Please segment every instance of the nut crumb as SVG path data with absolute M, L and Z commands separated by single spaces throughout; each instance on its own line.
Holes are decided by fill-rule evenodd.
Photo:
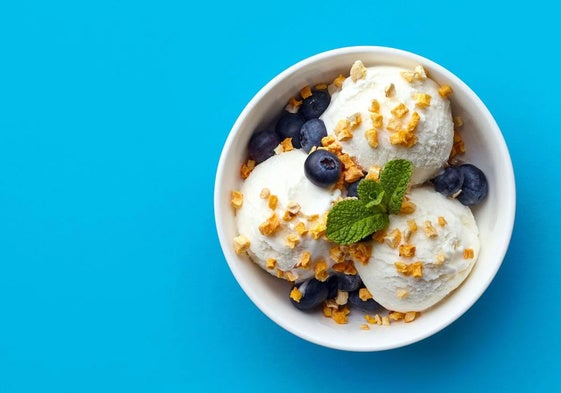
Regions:
M 399 247 L 399 256 L 406 257 L 411 257 L 415 256 L 416 248 L 414 245 L 410 244 L 401 244 Z
M 247 162 L 243 163 L 240 169 L 240 174 L 241 178 L 245 180 L 246 179 L 248 178 L 250 173 L 252 172 L 255 167 L 256 163 L 254 160 L 249 159 Z
M 405 104 L 401 103 L 398 104 L 398 105 L 394 107 L 391 111 L 392 115 L 399 119 L 403 118 L 409 111 L 409 110 Z
M 260 198 L 264 199 L 268 199 L 271 194 L 270 195 L 270 190 L 268 188 L 264 188 L 261 190 L 260 197 Z
M 287 235 L 286 242 L 287 246 L 292 249 L 294 249 L 300 242 L 300 236 L 297 234 L 293 234 L 295 233 Z
M 269 195 L 268 200 L 268 206 L 271 210 L 275 210 L 277 206 L 278 202 L 278 196 L 274 195 Z
M 301 255 L 299 260 L 295 266 L 295 268 L 301 268 L 308 269 L 310 268 L 311 260 L 311 253 L 308 251 L 303 251 Z
M 401 241 L 402 236 L 401 232 L 398 228 L 394 228 L 389 234 L 384 237 L 384 240 L 387 245 L 392 248 L 397 248 Z
M 299 303 L 303 296 L 302 292 L 296 287 L 293 287 L 290 293 L 290 298 L 294 300 L 295 302 Z
M 464 259 L 473 259 L 474 257 L 474 250 L 470 248 L 465 248 L 463 254 Z
M 397 298 L 402 299 L 404 299 L 408 297 L 409 293 L 407 290 L 400 288 L 401 289 L 397 289 L 396 294 Z
M 417 312 L 413 311 L 409 312 L 406 312 L 404 316 L 404 322 L 407 323 L 411 322 L 417 318 Z
M 370 106 L 369 111 L 375 113 L 379 113 L 380 111 L 380 104 L 377 99 L 373 99 Z
M 384 90 L 386 98 L 387 97 L 393 97 L 391 96 L 395 95 L 395 85 L 392 83 L 390 83 Z
M 368 324 L 361 324 L 360 327 L 361 330 L 370 330 L 370 328 Z
M 373 298 L 372 294 L 370 292 L 367 288 L 360 288 L 359 291 L 359 298 L 364 301 L 366 301 Z
M 415 105 L 420 108 L 425 108 L 430 106 L 431 102 L 431 97 L 429 94 L 423 93 L 415 93 L 414 92 L 413 97 L 415 101 Z
M 443 98 L 446 98 L 450 96 L 453 92 L 452 88 L 448 85 L 445 84 L 445 85 L 440 86 L 438 90 L 439 95 Z
M 230 202 L 232 207 L 236 209 L 238 209 L 242 207 L 243 203 L 243 193 L 235 190 L 231 192 L 231 198 Z
M 240 235 L 235 237 L 233 242 L 234 246 L 234 250 L 237 255 L 239 255 L 245 252 L 249 249 L 250 245 L 250 241 L 247 237 L 243 235 Z
M 372 245 L 367 243 L 361 242 L 363 243 L 355 243 L 349 246 L 349 254 L 353 261 L 357 261 L 364 265 L 368 263 L 372 253 Z
M 415 278 L 422 278 L 423 276 L 422 270 L 423 266 L 423 262 L 419 261 L 409 264 L 397 260 L 394 264 L 398 272 L 406 276 L 411 276 Z
M 438 218 L 438 222 L 439 226 L 444 227 L 447 223 L 446 219 L 442 216 L 439 216 Z
M 350 70 L 350 76 L 352 80 L 355 84 L 358 80 L 366 78 L 367 70 L 362 61 L 358 60 L 353 63 L 353 64 Z
M 423 224 L 423 230 L 426 236 L 430 238 L 434 238 L 438 236 L 438 233 L 432 224 L 431 221 L 427 220 L 425 220 Z
M 303 98 L 301 99 L 305 99 L 311 96 L 312 96 L 312 92 L 310 86 L 306 86 L 300 90 L 300 96 Z
M 261 234 L 265 236 L 269 236 L 275 233 L 280 227 L 280 223 L 278 218 L 276 214 L 272 214 L 266 221 L 261 224 L 260 224 L 259 228 L 258 228 Z
M 327 263 L 323 258 L 319 258 L 315 263 L 313 268 L 315 277 L 318 281 L 322 281 L 322 282 L 326 281 L 329 276 Z
M 268 258 L 266 261 L 266 268 L 271 270 L 275 268 L 276 266 L 276 259 L 272 258 Z
M 338 74 L 340 75 L 334 79 L 332 83 L 334 85 L 339 88 L 341 88 L 346 78 L 342 74 Z

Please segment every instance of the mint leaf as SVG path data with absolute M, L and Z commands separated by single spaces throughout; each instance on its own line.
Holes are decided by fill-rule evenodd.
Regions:
M 359 200 L 353 199 L 348 199 L 339 202 L 332 208 L 327 217 L 327 224 L 326 235 L 328 239 L 338 244 L 347 245 L 357 242 L 379 229 L 381 225 L 388 225 L 385 223 L 390 221 L 385 213 L 380 213 L 373 214 L 372 210 L 366 207 L 364 203 Z
M 359 198 L 367 207 L 371 207 L 380 205 L 383 199 L 385 192 L 381 184 L 372 180 L 364 179 L 358 185 L 357 191 Z
M 398 159 L 387 162 L 380 174 L 380 183 L 385 192 L 384 198 L 384 202 L 387 206 L 389 213 L 396 214 L 400 211 L 402 202 L 413 171 L 413 166 L 410 161 L 402 159 Z

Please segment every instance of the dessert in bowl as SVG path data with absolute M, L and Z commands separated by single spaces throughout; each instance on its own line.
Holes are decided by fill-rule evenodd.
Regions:
M 221 246 L 232 273 L 251 300 L 269 317 L 284 328 L 302 338 L 327 347 L 358 351 L 377 351 L 414 343 L 439 331 L 461 316 L 485 291 L 502 263 L 512 232 L 515 207 L 514 176 L 508 150 L 498 126 L 481 100 L 456 76 L 428 59 L 405 51 L 382 47 L 348 47 L 325 52 L 304 60 L 281 73 L 259 91 L 239 116 L 225 143 L 217 171 L 215 187 L 215 218 Z

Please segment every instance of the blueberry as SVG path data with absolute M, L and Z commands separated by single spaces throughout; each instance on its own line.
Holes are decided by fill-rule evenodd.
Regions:
M 250 158 L 256 161 L 256 163 L 260 163 L 264 161 L 268 158 L 274 155 L 274 150 L 280 142 L 280 138 L 274 131 L 270 130 L 262 130 L 252 135 L 249 141 L 248 146 L 248 153 Z
M 442 172 L 432 180 L 436 191 L 446 196 L 451 196 L 457 193 L 461 189 L 464 179 L 464 174 L 457 167 L 449 166 Z
M 300 148 L 300 130 L 305 121 L 305 120 L 300 114 L 284 111 L 283 113 L 277 121 L 275 130 L 279 136 L 282 141 L 286 138 L 292 138 L 292 145 L 296 148 Z
M 339 289 L 339 276 L 334 274 L 329 277 L 327 281 L 328 287 L 328 299 L 331 299 L 336 297 L 338 289 Z
M 316 150 L 307 157 L 304 165 L 305 175 L 312 183 L 320 187 L 327 187 L 337 182 L 340 176 L 342 168 L 340 160 L 332 153 L 326 150 Z
M 381 310 L 382 306 L 372 299 L 367 299 L 369 300 L 363 301 L 359 296 L 359 290 L 349 292 L 348 301 L 351 305 L 365 312 L 373 312 Z
M 299 137 L 301 146 L 307 153 L 315 146 L 320 147 L 322 138 L 327 136 L 327 132 L 326 127 L 324 123 L 321 119 L 311 119 L 304 122 L 301 127 Z
M 488 194 L 488 184 L 485 174 L 478 168 L 471 164 L 463 164 L 458 167 L 459 171 L 463 174 L 464 179 L 461 192 L 457 198 L 461 203 L 467 206 L 475 205 L 481 202 Z
M 323 303 L 328 297 L 329 291 L 329 286 L 328 281 L 322 282 L 314 278 L 295 286 L 302 292 L 302 297 L 298 303 L 294 299 L 290 298 L 293 305 L 297 308 L 301 310 L 309 310 L 317 307 Z
M 315 90 L 312 95 L 303 100 L 299 110 L 303 117 L 307 120 L 320 117 L 330 104 L 331 98 L 329 94 L 326 90 Z
M 339 290 L 350 292 L 359 289 L 363 284 L 361 279 L 359 275 L 357 274 L 352 275 L 348 274 L 337 274 L 338 279 L 337 281 Z
M 347 196 L 350 197 L 358 197 L 358 186 L 359 182 L 363 179 L 359 179 L 359 180 L 349 184 L 347 188 Z

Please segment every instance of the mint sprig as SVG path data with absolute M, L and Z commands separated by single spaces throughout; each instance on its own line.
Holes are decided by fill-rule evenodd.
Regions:
M 358 184 L 358 193 L 359 199 L 346 199 L 339 202 L 332 208 L 327 217 L 326 235 L 329 240 L 342 245 L 355 243 L 376 232 L 383 229 L 389 225 L 389 214 L 398 214 L 412 174 L 413 166 L 410 161 L 402 159 L 388 161 L 381 172 L 379 182 L 365 179 Z

